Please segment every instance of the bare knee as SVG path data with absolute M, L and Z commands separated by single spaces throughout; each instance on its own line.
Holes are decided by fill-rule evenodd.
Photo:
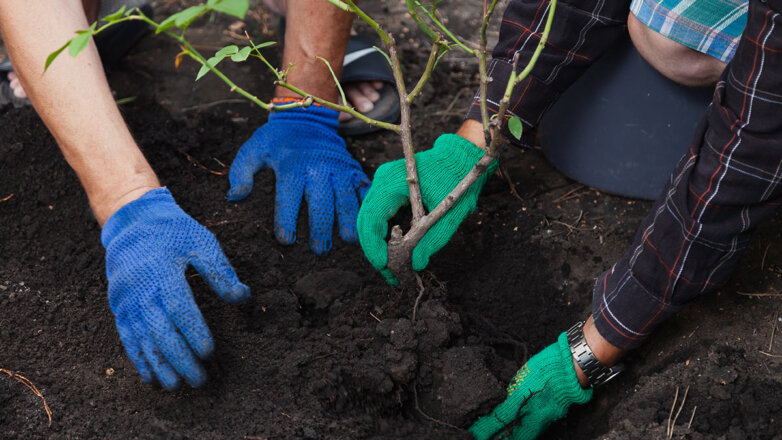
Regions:
M 709 55 L 697 51 L 664 36 L 644 25 L 631 13 L 628 18 L 628 29 L 632 40 L 636 48 L 643 58 L 662 74 L 673 81 L 686 86 L 704 86 L 713 85 L 719 78 L 726 65 L 727 64 Z

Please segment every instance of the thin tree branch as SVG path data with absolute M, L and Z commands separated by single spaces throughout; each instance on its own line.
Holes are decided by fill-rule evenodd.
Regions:
M 431 51 L 424 71 L 419 80 L 413 89 L 408 95 L 406 99 L 408 104 L 412 104 L 413 102 L 421 92 L 425 85 L 431 77 L 436 61 L 441 50 L 446 47 L 443 43 L 440 35 L 438 34 L 436 39 L 433 43 Z

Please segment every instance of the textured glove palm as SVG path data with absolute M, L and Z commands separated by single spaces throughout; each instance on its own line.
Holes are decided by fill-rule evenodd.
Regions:
M 489 414 L 481 418 L 472 425 L 469 430 L 476 440 L 485 440 L 499 438 L 509 438 L 513 440 L 531 440 L 541 434 L 552 422 L 565 416 L 570 405 L 575 403 L 584 404 L 592 398 L 592 389 L 583 389 L 578 382 L 572 360 L 566 334 L 562 332 L 557 341 L 534 356 L 517 372 L 508 388 L 508 395 L 505 401 L 499 405 Z
M 179 387 L 181 376 L 189 385 L 197 387 L 204 383 L 206 375 L 197 358 L 205 359 L 213 352 L 214 344 L 210 331 L 194 300 L 184 272 L 188 265 L 192 265 L 220 297 L 230 303 L 240 302 L 249 298 L 250 289 L 240 282 L 214 236 L 206 229 L 180 209 L 167 189 L 161 188 L 149 192 L 124 206 L 111 216 L 104 226 L 101 239 L 106 251 L 106 269 L 109 282 L 109 304 L 115 316 L 118 332 L 127 354 L 145 382 L 151 383 L 156 379 L 166 390 Z
M 385 238 L 388 232 L 388 222 L 401 207 L 409 204 L 409 188 L 406 180 L 405 161 L 401 159 L 383 165 L 376 171 L 371 188 L 361 207 L 357 221 L 359 240 L 369 262 L 386 277 L 389 283 L 396 285 L 398 281 L 387 268 L 388 254 Z M 483 155 L 484 151 L 460 136 L 453 134 L 443 134 L 436 140 L 432 149 L 415 154 L 424 205 L 429 210 L 434 209 L 473 168 Z M 496 168 L 498 162 L 494 161 L 487 170 L 463 195 L 451 208 L 424 236 L 415 248 L 412 255 L 412 268 L 417 271 L 423 270 L 428 264 L 430 257 L 448 242 L 466 216 L 475 210 L 479 194 L 486 181 Z
M 274 170 L 276 176 L 275 235 L 281 244 L 292 244 L 296 239 L 296 225 L 302 197 L 306 197 L 309 210 L 310 236 L 309 241 L 311 249 L 320 256 L 331 250 L 335 211 L 338 218 L 340 235 L 346 242 L 357 242 L 356 219 L 360 202 L 371 183 L 358 163 L 351 157 L 342 138 L 337 134 L 338 112 L 321 106 L 314 106 L 307 108 L 297 108 L 271 113 L 266 124 L 260 127 L 240 149 L 231 167 L 229 176 L 231 187 L 227 195 L 229 202 L 244 199 L 252 190 L 254 173 L 267 166 Z

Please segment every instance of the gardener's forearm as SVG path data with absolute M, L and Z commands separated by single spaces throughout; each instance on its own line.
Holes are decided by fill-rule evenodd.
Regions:
M 341 76 L 342 64 L 350 34 L 353 15 L 341 10 L 324 0 L 317 1 L 309 0 L 288 0 L 286 7 L 286 27 L 282 70 L 293 64 L 287 79 L 289 83 L 304 91 L 320 98 L 334 102 L 338 100 L 339 93 L 331 73 L 325 63 L 315 57 L 321 57 L 329 62 L 337 78 Z M 279 97 L 296 97 L 300 95 L 278 86 L 275 95 Z
M 36 110 L 55 138 L 68 162 L 77 173 L 86 191 L 96 217 L 101 225 L 120 207 L 159 185 L 157 178 L 136 145 L 119 112 L 107 83 L 97 51 L 93 43 L 75 59 L 67 55 L 59 57 L 43 76 L 45 61 L 49 54 L 75 35 L 74 31 L 88 27 L 81 0 L 62 0 L 55 2 L 43 0 L 30 0 L 22 2 L 11 0 L 0 0 L 0 27 L 5 45 L 26 92 Z

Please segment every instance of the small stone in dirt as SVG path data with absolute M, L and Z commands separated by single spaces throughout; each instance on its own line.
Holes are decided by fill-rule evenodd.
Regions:
M 294 291 L 298 294 L 306 306 L 313 306 L 317 309 L 326 309 L 336 298 L 357 293 L 361 287 L 361 278 L 353 272 L 329 269 L 323 271 L 312 273 L 298 280 L 294 286 Z

